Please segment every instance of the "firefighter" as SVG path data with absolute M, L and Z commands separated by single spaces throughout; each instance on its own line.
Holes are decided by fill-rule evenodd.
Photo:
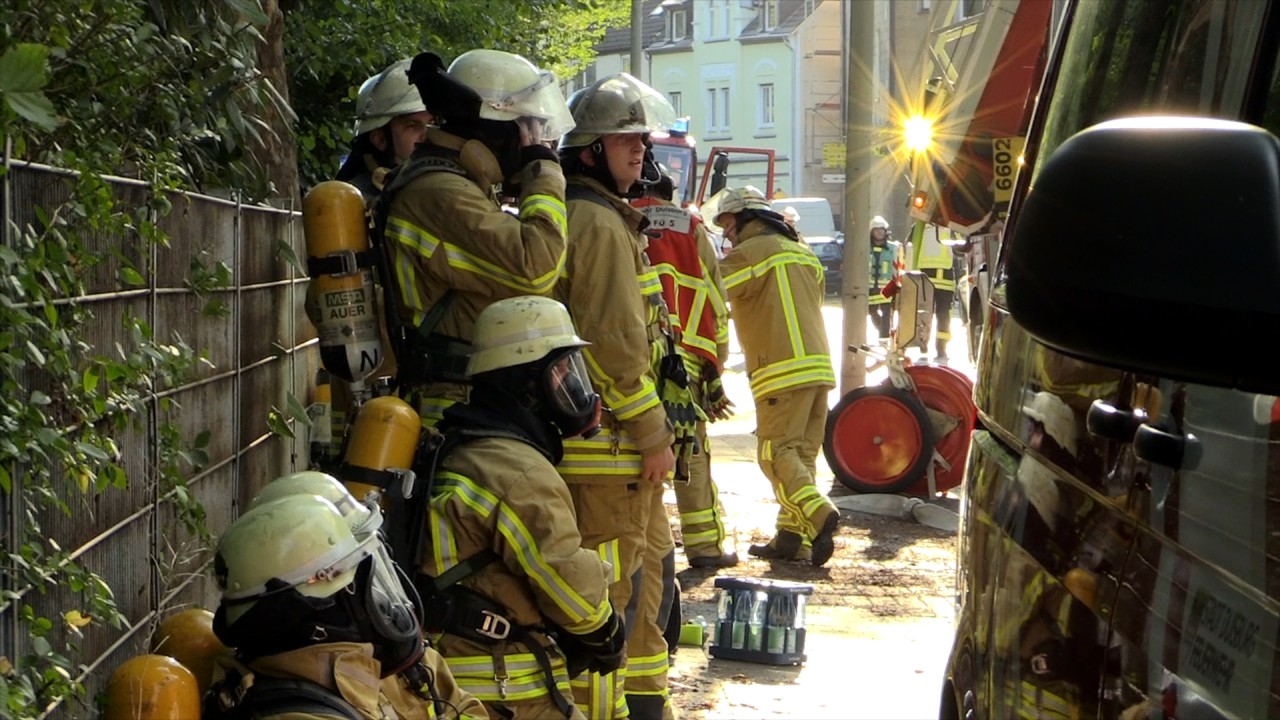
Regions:
M 425 52 L 414 58 L 407 74 L 439 126 L 430 128 L 410 159 L 392 176 L 379 202 L 385 210 L 385 237 L 396 306 L 392 311 L 393 341 L 400 353 L 400 393 L 417 401 L 424 425 L 435 425 L 447 405 L 466 398 L 465 367 L 474 320 L 487 304 L 506 297 L 549 294 L 563 268 L 566 226 L 563 175 L 554 152 L 544 142 L 572 127 L 572 118 L 553 73 L 540 70 L 520 55 L 480 48 L 460 55 L 446 70 L 439 56 Z M 516 214 L 503 211 L 495 187 L 501 184 L 505 194 L 516 198 Z
M 406 73 L 412 58 L 398 61 L 365 81 L 358 90 L 352 149 L 334 179 L 350 183 L 359 190 L 368 205 L 376 199 L 392 169 L 407 160 L 435 120 L 425 107 L 417 90 L 409 81 Z M 331 446 L 323 449 L 317 464 L 322 467 L 332 464 L 341 450 L 347 429 L 348 419 L 355 411 L 355 399 L 346 382 L 331 379 L 331 398 L 329 415 Z M 397 371 L 385 322 L 379 322 L 379 333 L 382 345 L 382 361 L 373 375 L 394 377 Z M 319 319 L 321 310 L 309 292 L 307 309 L 314 322 Z
M 457 686 L 441 657 L 424 643 L 418 621 L 420 610 L 410 602 L 378 536 L 379 522 L 354 521 L 330 501 L 318 495 L 289 492 L 255 505 L 227 528 L 218 545 L 214 569 L 222 597 L 214 618 L 214 631 L 223 643 L 236 649 L 234 658 L 219 661 L 202 718 L 235 717 L 313 716 L 358 718 L 395 716 L 402 718 L 488 718 L 484 705 Z M 368 506 L 365 515 L 376 513 L 376 506 Z
M 825 564 L 834 552 L 833 536 L 839 520 L 838 508 L 815 487 L 816 459 L 821 447 L 827 414 L 827 394 L 835 385 L 821 309 L 825 291 L 822 264 L 755 187 L 725 189 L 708 203 L 713 208 L 707 212 L 733 244 L 733 250 L 720 263 L 734 324 L 744 354 L 757 414 L 758 463 L 773 487 L 779 506 L 776 536 L 766 544 L 750 546 L 749 554 L 766 559 L 807 560 L 817 567 Z
M 887 343 L 891 332 L 892 298 L 881 292 L 898 276 L 902 268 L 902 252 L 900 244 L 890 238 L 890 226 L 883 217 L 876 215 L 870 223 L 870 260 L 868 301 L 871 317 L 881 343 Z
M 933 285 L 933 311 L 936 324 L 935 341 L 935 362 L 945 365 L 949 360 L 947 353 L 947 345 L 950 338 L 950 319 L 956 284 L 953 253 L 949 245 L 942 242 L 939 235 L 943 231 L 936 227 L 926 228 L 924 223 L 916 223 L 911 240 L 912 269 L 922 272 Z
M 728 317 L 722 280 L 714 248 L 700 219 L 673 202 L 674 182 L 660 165 L 660 180 L 646 186 L 645 196 L 632 203 L 645 213 L 651 228 L 647 254 L 662 283 L 663 296 L 680 338 L 677 348 L 684 364 L 694 398 L 711 421 L 732 416 L 732 405 L 722 390 L 721 375 L 728 356 Z M 720 568 L 736 566 L 739 558 L 733 548 L 725 549 L 724 509 L 719 500 L 718 488 L 711 477 L 710 451 L 705 420 L 696 421 L 697 450 L 690 459 L 686 478 L 677 473 L 674 490 L 679 511 L 685 554 L 691 568 Z
M 396 62 L 365 81 L 358 90 L 352 148 L 335 178 L 355 185 L 368 200 L 379 194 L 388 172 L 409 158 L 417 144 L 425 138 L 427 128 L 433 124 L 432 114 L 428 112 L 417 89 L 409 82 L 407 72 L 413 58 L 407 58 Z
M 667 708 L 668 649 L 662 634 L 674 592 L 674 543 L 663 503 L 664 484 L 675 468 L 675 434 L 659 393 L 654 365 L 668 350 L 661 326 L 668 320 L 659 279 L 644 257 L 646 217 L 626 199 L 638 196 L 651 132 L 669 127 L 676 115 L 666 98 L 630 75 L 623 73 L 604 78 L 571 97 L 576 128 L 560 139 L 560 158 L 569 178 L 568 201 L 570 231 L 565 276 L 557 287 L 557 296 L 567 306 L 581 337 L 593 344 L 583 350 L 594 386 L 606 405 L 600 432 L 591 438 L 565 441 L 565 456 L 558 468 L 569 485 L 585 547 L 596 547 L 617 541 L 620 579 L 609 588 L 613 606 L 629 609 L 627 665 L 614 675 L 587 674 L 574 681 L 574 696 L 589 717 L 658 718 Z
M 456 619 L 442 620 L 438 646 L 461 686 L 481 699 L 496 718 L 584 718 L 572 699 L 569 677 L 587 667 L 595 672 L 612 673 L 624 660 L 624 622 L 608 600 L 613 568 L 593 549 L 583 548 L 569 489 L 554 467 L 563 454 L 563 438 L 593 434 L 598 426 L 601 398 L 593 391 L 580 350 L 588 344 L 578 337 L 564 305 L 547 297 L 526 296 L 493 302 L 477 319 L 467 374 L 473 385 L 469 401 L 448 407 L 438 428 L 446 438 L 434 480 L 419 583 L 425 597 L 443 593 Z M 467 619 L 485 618 L 491 631 Z M 435 587 L 448 578 L 449 587 Z

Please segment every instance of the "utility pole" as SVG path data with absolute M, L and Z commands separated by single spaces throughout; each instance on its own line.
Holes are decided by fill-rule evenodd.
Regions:
M 869 268 L 869 240 L 868 231 L 871 215 L 871 180 L 874 158 L 872 151 L 872 101 L 875 96 L 873 72 L 875 2 L 864 0 L 844 4 L 847 20 L 845 121 L 846 161 L 844 224 L 845 230 L 843 304 L 843 333 L 840 395 L 866 384 L 866 357 L 847 348 L 865 345 L 867 338 Z
M 643 63 L 643 0 L 631 0 L 631 17 L 630 38 L 631 42 L 630 53 L 630 74 L 642 81 L 648 82 L 647 75 Z

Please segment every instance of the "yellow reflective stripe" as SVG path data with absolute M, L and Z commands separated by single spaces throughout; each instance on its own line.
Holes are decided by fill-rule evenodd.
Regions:
M 448 266 L 470 272 L 505 286 L 524 293 L 544 295 L 550 292 L 564 267 L 565 258 L 562 252 L 554 269 L 536 278 L 523 278 L 508 271 L 491 262 L 478 257 L 451 243 L 441 240 L 425 230 L 401 218 L 390 218 L 388 222 L 387 237 L 429 259 L 443 246 Z
M 445 243 L 446 256 L 449 266 L 460 270 L 469 271 L 512 289 L 530 294 L 545 295 L 551 291 L 565 262 L 563 252 L 554 269 L 535 278 L 524 278 L 509 272 L 489 261 L 480 258 L 450 243 Z
M 456 541 L 447 519 L 447 514 L 444 509 L 456 488 L 452 481 L 457 476 L 451 473 L 439 472 L 436 478 L 428 516 L 431 536 L 432 558 L 436 577 L 460 562 Z
M 620 545 L 620 539 L 616 538 L 603 543 L 596 548 L 596 552 L 603 562 L 607 564 L 608 572 L 608 583 L 611 585 L 621 580 L 622 574 L 621 564 L 618 558 Z
M 629 678 L 650 677 L 665 674 L 669 667 L 669 656 L 667 652 L 663 652 L 646 656 L 627 656 L 627 673 Z
M 393 216 L 388 218 L 386 229 L 384 235 L 387 240 L 392 240 L 423 257 L 429 259 L 433 256 L 441 243 L 440 239 L 425 230 L 402 218 Z
M 417 281 L 416 271 L 410 255 L 403 253 L 396 253 L 393 269 L 398 287 L 398 292 L 402 305 L 411 311 L 414 327 L 420 325 L 425 315 L 425 302 L 418 292 L 420 286 Z
M 489 656 L 446 657 L 445 661 L 458 685 L 482 701 L 520 700 L 540 697 L 550 694 L 544 673 L 531 653 L 515 653 L 502 656 L 508 678 L 503 689 L 494 678 L 495 672 L 493 658 Z M 571 692 L 564 660 L 552 654 L 550 660 L 557 687 L 567 697 Z
M 624 667 L 610 674 L 604 675 L 588 671 L 571 680 L 571 686 L 575 691 L 575 695 L 587 694 L 588 698 L 586 705 L 579 703 L 578 707 L 589 720 L 608 720 L 629 717 L 624 694 L 622 690 L 628 670 Z
M 601 604 L 594 606 L 584 598 L 554 569 L 547 563 L 531 533 L 512 508 L 503 503 L 498 506 L 498 529 L 511 545 L 516 549 L 518 561 L 528 577 L 569 616 L 574 630 L 581 632 L 589 632 L 601 626 L 609 609 L 607 597 Z
M 787 388 L 805 384 L 835 384 L 835 376 L 828 355 L 808 355 L 774 363 L 756 370 L 749 378 L 753 394 L 756 398 L 762 398 Z
M 803 337 L 800 329 L 797 310 L 795 306 L 794 297 L 791 289 L 789 274 L 784 270 L 776 272 L 779 303 L 786 321 L 787 333 L 791 348 L 792 357 L 799 357 L 804 355 Z
M 567 234 L 567 217 L 565 203 L 557 197 L 543 194 L 528 195 L 521 204 L 519 216 L 521 220 L 527 220 L 532 216 L 540 213 L 548 216 L 562 235 Z
M 773 457 L 772 444 L 770 440 L 765 440 L 762 444 L 760 451 L 761 458 L 767 461 L 772 461 Z
M 603 369 L 595 359 L 588 346 L 581 352 L 587 363 L 589 373 L 602 389 L 602 401 L 620 421 L 637 416 L 649 408 L 656 407 L 661 403 L 653 382 L 647 374 L 641 378 L 639 391 L 629 396 L 618 392 L 616 383 Z
M 750 279 L 753 276 L 754 266 L 746 266 L 722 278 L 726 290 L 734 288 Z
M 426 427 L 435 427 L 443 417 L 444 411 L 458 401 L 454 399 L 439 398 L 431 397 L 421 397 L 418 403 L 418 410 L 422 423 Z
M 709 530 L 698 532 L 694 532 L 682 531 L 682 537 L 686 548 L 703 545 L 718 544 L 722 534 L 715 527 Z
M 700 510 L 679 514 L 679 519 L 682 524 L 693 524 L 705 522 L 713 522 L 715 518 L 715 513 L 713 508 Z
M 829 368 L 816 368 L 806 373 L 780 378 L 770 384 L 763 384 L 751 383 L 753 395 L 758 398 L 764 398 L 782 391 L 788 388 L 804 385 L 816 385 L 820 384 L 834 386 L 835 380 L 833 371 Z
M 637 274 L 637 278 L 640 288 L 641 295 L 645 297 L 662 293 L 662 287 L 658 273 L 651 269 Z

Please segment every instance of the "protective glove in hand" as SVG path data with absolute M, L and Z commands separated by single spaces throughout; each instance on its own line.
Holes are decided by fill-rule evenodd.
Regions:
M 611 609 L 610 614 L 603 625 L 590 633 L 579 635 L 562 631 L 554 634 L 567 659 L 569 677 L 575 677 L 585 670 L 607 675 L 617 670 L 625 659 L 625 626 L 620 615 Z
M 538 144 L 524 146 L 520 150 L 520 163 L 522 167 L 527 165 L 532 162 L 542 160 L 559 163 L 559 158 L 555 151 L 544 145 Z
M 676 467 L 675 476 L 677 481 L 687 482 L 689 478 L 688 466 L 692 457 L 702 451 L 697 438 L 697 423 L 707 421 L 707 415 L 694 399 L 682 358 L 676 353 L 668 353 L 660 363 L 661 398 L 674 431 L 673 451 L 676 457 Z
M 707 363 L 703 365 L 702 381 L 703 385 L 702 400 L 702 408 L 710 422 L 731 418 L 734 414 L 733 403 L 728 398 L 723 389 L 721 376 L 719 371 L 713 364 Z

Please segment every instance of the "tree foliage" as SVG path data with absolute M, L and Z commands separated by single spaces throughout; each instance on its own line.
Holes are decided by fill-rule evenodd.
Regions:
M 594 57 L 594 47 L 607 29 L 628 23 L 630 0 L 356 0 L 333 2 L 299 2 L 286 13 L 286 61 L 292 73 L 291 97 L 298 120 L 299 165 L 304 187 L 332 176 L 350 145 L 357 89 L 364 80 L 396 61 L 426 51 L 438 53 L 447 63 L 464 51 L 483 46 L 518 53 L 565 79 Z
M 193 536 L 208 538 L 203 508 L 185 489 L 185 472 L 204 463 L 208 433 L 186 440 L 164 417 L 171 401 L 156 402 L 154 391 L 189 375 L 205 354 L 176 338 L 158 338 L 141 318 L 122 318 L 125 339 L 113 348 L 95 348 L 80 340 L 82 329 L 103 321 L 77 300 L 87 293 L 82 274 L 105 259 L 84 240 L 102 234 L 122 239 L 110 252 L 119 265 L 114 290 L 145 287 L 147 268 L 128 262 L 185 239 L 165 236 L 158 222 L 171 210 L 168 191 L 179 188 L 263 202 L 276 194 L 265 159 L 254 155 L 269 139 L 299 144 L 299 167 L 304 185 L 332 175 L 349 143 L 355 90 L 364 79 L 396 60 L 430 49 L 448 60 L 473 47 L 491 47 L 517 52 L 564 77 L 591 57 L 591 49 L 607 28 L 626 22 L 630 0 L 278 0 L 287 25 L 282 48 L 289 87 L 275 87 L 267 78 L 282 76 L 259 62 L 277 0 L 9 0 L 0 7 L 0 150 L 13 157 L 76 171 L 68 201 L 38 210 L 32 227 L 6 226 L 0 256 L 0 505 L 21 516 L 20 531 L 0 535 L 0 616 L 16 617 L 28 635 L 21 648 L 0 648 L 0 717 L 39 717 L 84 697 L 84 661 L 76 645 L 83 627 L 121 624 L 114 589 L 45 534 L 41 520 L 142 480 L 127 476 L 115 438 L 151 412 L 161 444 L 154 482 Z M 142 179 L 151 189 L 143 208 L 120 205 L 102 175 Z M 226 284 L 229 269 L 192 264 L 188 285 L 198 292 Z M 78 593 L 80 606 L 49 610 L 31 599 L 55 585 Z

